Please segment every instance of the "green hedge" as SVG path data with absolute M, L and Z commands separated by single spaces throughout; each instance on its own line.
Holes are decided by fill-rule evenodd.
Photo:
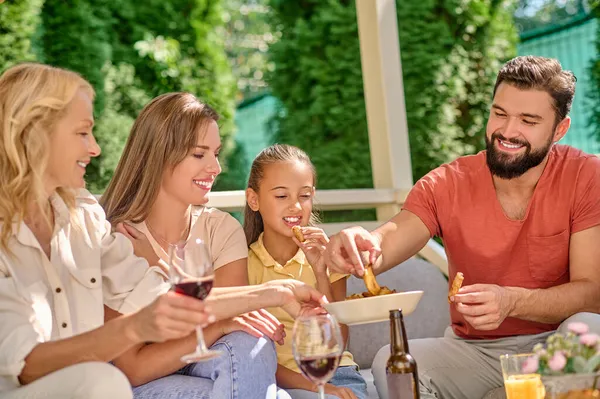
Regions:
M 599 23 L 595 42 L 598 55 L 597 59 L 590 64 L 591 88 L 587 94 L 588 98 L 588 104 L 590 112 L 590 123 L 593 128 L 596 139 L 600 140 L 600 25 Z M 592 1 L 593 7 L 592 12 L 596 18 L 600 18 L 600 1 L 596 0 Z
M 36 59 L 33 41 L 37 28 L 40 24 L 40 16 L 43 0 L 19 0 L 15 1 L 10 1 L 0 4 L 0 72 L 19 62 L 26 61 L 33 61 Z
M 463 154 L 475 152 L 483 147 L 483 133 L 494 80 L 501 63 L 515 54 L 516 33 L 512 24 L 510 4 L 504 1 L 463 2 L 458 0 L 441 2 L 433 0 L 398 1 L 397 7 L 406 104 L 414 177 L 418 178 L 440 164 Z M 300 146 L 309 153 L 319 172 L 319 188 L 372 187 L 372 182 L 355 5 L 354 1 L 330 0 L 307 0 L 299 2 L 272 0 L 273 22 L 282 33 L 281 39 L 270 47 L 271 58 L 277 69 L 267 78 L 273 93 L 281 101 L 282 107 L 275 120 L 274 140 Z
M 149 0 L 142 3 L 132 0 L 75 0 L 68 2 L 61 0 L 46 0 L 43 6 L 41 29 L 37 30 L 42 49 L 37 60 L 79 72 L 92 83 L 97 93 L 95 108 L 97 126 L 95 133 L 104 153 L 88 167 L 87 181 L 91 190 L 101 193 L 111 177 L 133 121 L 145 103 L 155 96 L 170 91 L 190 91 L 211 105 L 222 115 L 221 130 L 225 148 L 224 155 L 235 153 L 232 139 L 235 104 L 235 84 L 225 53 L 220 30 L 223 26 L 221 0 L 175 0 L 167 1 Z M 27 38 L 35 38 L 34 4 L 41 6 L 41 0 L 30 2 L 12 13 L 30 10 L 31 17 L 19 16 L 28 27 L 15 24 L 12 30 Z M 9 58 L 19 61 L 26 59 L 26 55 L 18 54 Z M 5 49 L 0 47 L 0 57 L 5 56 Z M 222 181 L 226 182 L 228 178 L 226 173 Z M 28 44 L 25 39 L 20 44 Z

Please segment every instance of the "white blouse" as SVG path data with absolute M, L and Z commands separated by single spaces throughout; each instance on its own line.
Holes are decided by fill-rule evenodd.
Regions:
M 111 226 L 106 220 L 104 211 L 93 196 L 84 189 L 78 193 L 75 213 L 71 214 L 61 197 L 56 194 L 50 198 L 55 217 L 55 227 L 51 240 L 51 255 L 49 260 L 31 231 L 24 223 L 13 225 L 13 232 L 8 244 L 13 255 L 0 250 L 0 392 L 19 386 L 18 377 L 25 364 L 24 359 L 38 343 L 61 339 L 86 332 L 102 325 L 104 321 L 104 304 L 121 313 L 130 313 L 147 305 L 169 288 L 160 275 L 158 267 L 150 267 L 145 260 L 134 255 L 132 244 L 124 235 L 111 233 Z

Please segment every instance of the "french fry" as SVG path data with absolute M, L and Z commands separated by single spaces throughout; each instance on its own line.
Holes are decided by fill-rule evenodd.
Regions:
M 305 240 L 305 238 L 302 232 L 302 230 L 300 226 L 293 226 L 292 229 L 292 231 L 295 236 L 299 242 L 304 242 Z
M 367 265 L 364 272 L 363 279 L 367 288 L 369 292 L 370 293 L 374 296 L 378 295 L 381 290 L 381 288 L 377 282 L 375 278 L 375 276 L 372 269 L 372 265 Z
M 450 290 L 448 296 L 448 301 L 450 304 L 450 298 L 455 295 L 457 294 L 461 287 L 464 280 L 464 276 L 462 272 L 458 272 L 455 276 Z

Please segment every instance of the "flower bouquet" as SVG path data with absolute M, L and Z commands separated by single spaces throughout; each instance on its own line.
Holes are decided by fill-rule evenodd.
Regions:
M 599 372 L 600 368 L 600 337 L 596 334 L 590 333 L 587 325 L 583 323 L 569 323 L 567 334 L 555 333 L 547 338 L 545 345 L 537 344 L 533 349 L 533 355 L 524 362 L 522 367 L 524 373 L 537 373 L 541 375 L 546 391 L 546 399 L 569 399 L 600 398 Z

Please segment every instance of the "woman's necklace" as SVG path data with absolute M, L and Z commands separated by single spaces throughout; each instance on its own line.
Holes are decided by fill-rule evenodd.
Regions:
M 165 239 L 162 235 L 158 234 L 152 227 L 148 221 L 145 222 L 145 223 L 152 236 L 160 243 L 162 247 L 166 247 L 167 248 L 172 245 L 174 244 Z M 186 228 L 183 232 L 178 241 L 178 242 L 185 241 L 188 237 L 191 226 L 191 211 L 188 224 Z

